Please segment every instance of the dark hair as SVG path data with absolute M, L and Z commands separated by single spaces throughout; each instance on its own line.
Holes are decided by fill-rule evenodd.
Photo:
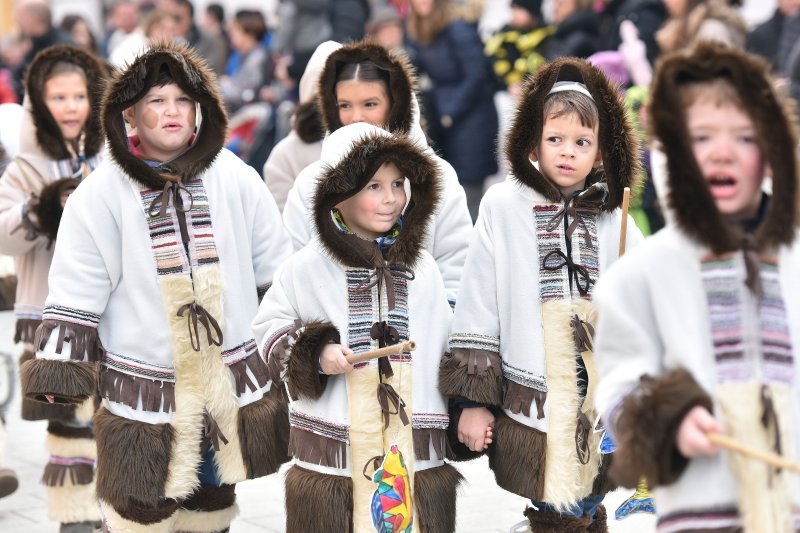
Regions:
M 563 91 L 549 94 L 545 99 L 543 107 L 543 115 L 544 121 L 550 118 L 557 118 L 575 113 L 579 118 L 582 126 L 594 129 L 599 122 L 599 114 L 596 104 L 593 99 L 580 92 L 574 91 Z
M 189 10 L 189 15 L 193 22 L 194 18 L 194 7 L 191 1 L 189 0 L 173 0 L 174 3 L 179 6 L 188 6 Z
M 248 10 L 244 9 L 236 12 L 234 19 L 236 23 L 242 30 L 246 34 L 252 37 L 259 43 L 267 33 L 266 23 L 263 14 L 257 10 Z
M 48 70 L 44 78 L 45 82 L 58 75 L 74 73 L 81 75 L 88 87 L 88 81 L 86 73 L 78 64 L 68 61 L 61 60 L 53 63 Z
M 223 8 L 220 4 L 214 3 L 206 6 L 206 12 L 212 14 L 217 21 L 221 24 L 224 23 L 225 17 L 225 13 Z
M 386 92 L 390 95 L 390 77 L 387 71 L 378 67 L 372 60 L 365 60 L 357 63 L 343 63 L 337 64 L 335 81 L 338 83 L 344 81 L 369 82 L 374 82 L 383 83 Z
M 82 16 L 74 14 L 64 15 L 59 28 L 71 34 L 76 25 L 82 22 L 85 24 L 88 30 L 90 40 L 89 47 L 92 52 L 97 52 L 97 42 L 94 34 L 87 20 Z

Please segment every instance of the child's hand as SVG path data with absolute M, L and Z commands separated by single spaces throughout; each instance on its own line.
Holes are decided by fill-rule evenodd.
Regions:
M 492 441 L 495 418 L 493 414 L 485 407 L 477 407 L 473 408 L 464 408 L 460 417 L 458 425 L 458 435 L 459 441 L 467 446 L 470 450 L 478 452 L 484 451 Z
M 323 372 L 328 375 L 333 375 L 351 372 L 354 368 L 352 364 L 348 363 L 345 356 L 353 354 L 352 350 L 339 344 L 329 344 L 322 350 L 319 361 Z
M 707 409 L 701 406 L 696 406 L 689 411 L 682 421 L 678 429 L 676 441 L 679 450 L 686 458 L 692 458 L 701 455 L 714 455 L 718 453 L 718 447 L 707 438 L 706 433 L 712 432 L 721 433 L 722 429 L 717 421 Z

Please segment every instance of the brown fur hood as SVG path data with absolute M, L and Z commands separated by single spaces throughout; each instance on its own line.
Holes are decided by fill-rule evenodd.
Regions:
M 30 109 L 35 128 L 35 134 L 38 145 L 47 156 L 57 160 L 70 158 L 70 153 L 61 134 L 59 126 L 47 108 L 44 99 L 45 82 L 53 66 L 60 61 L 77 65 L 84 71 L 87 81 L 90 104 L 90 110 L 85 127 L 86 134 L 85 145 L 85 153 L 88 158 L 98 154 L 103 148 L 104 139 L 100 126 L 100 106 L 109 75 L 108 70 L 104 62 L 95 56 L 77 47 L 68 45 L 54 45 L 36 55 L 27 72 L 25 82 L 26 94 L 31 104 Z
M 681 230 L 716 253 L 728 252 L 740 248 L 742 241 L 741 231 L 727 223 L 717 209 L 694 155 L 678 86 L 689 81 L 705 81 L 720 77 L 727 78 L 738 91 L 743 104 L 754 123 L 766 163 L 771 167 L 773 181 L 770 205 L 755 235 L 762 249 L 792 243 L 797 222 L 797 163 L 795 149 L 798 140 L 794 124 L 794 109 L 787 100 L 776 91 L 768 75 L 769 66 L 759 58 L 718 44 L 702 43 L 694 49 L 678 52 L 662 58 L 655 73 L 651 97 L 650 124 L 654 138 L 658 140 L 667 159 L 668 206 Z
M 188 150 L 173 160 L 162 166 L 161 171 L 181 176 L 183 180 L 198 175 L 211 166 L 225 143 L 227 126 L 227 117 L 214 73 L 194 50 L 183 44 L 162 43 L 153 46 L 141 55 L 127 68 L 116 73 L 109 86 L 104 99 L 102 113 L 103 127 L 108 138 L 110 152 L 113 158 L 131 178 L 151 188 L 162 188 L 165 182 L 156 169 L 151 168 L 131 152 L 122 113 L 139 100 L 153 87 L 161 69 L 167 69 L 178 85 L 199 104 L 200 112 L 198 119 L 200 126 L 193 144 Z
M 325 128 L 330 133 L 342 127 L 339 115 L 335 89 L 337 71 L 345 64 L 370 60 L 389 74 L 391 109 L 386 128 L 393 133 L 408 134 L 415 122 L 412 103 L 416 90 L 416 78 L 408 60 L 405 56 L 378 45 L 363 41 L 345 45 L 331 53 L 328 57 L 319 79 L 318 96 Z
M 394 135 L 380 128 L 364 123 L 357 123 L 339 128 L 324 140 L 322 157 L 323 169 L 313 200 L 313 223 L 322 246 L 329 255 L 346 266 L 372 269 L 387 263 L 413 267 L 425 246 L 426 229 L 441 196 L 438 166 L 424 150 L 405 136 Z M 333 222 L 331 211 L 337 204 L 359 192 L 384 162 L 393 162 L 407 179 L 410 187 L 410 195 L 405 209 L 403 226 L 396 241 L 382 257 L 376 244 L 351 234 L 343 234 Z
M 506 147 L 506 153 L 514 178 L 520 183 L 533 189 L 552 202 L 562 202 L 561 192 L 529 160 L 530 152 L 539 144 L 544 123 L 543 106 L 546 97 L 556 81 L 576 81 L 585 84 L 597 105 L 599 116 L 599 142 L 603 165 L 591 172 L 587 179 L 587 186 L 598 182 L 607 181 L 609 195 L 601 210 L 610 211 L 621 205 L 624 187 L 631 186 L 640 169 L 640 158 L 638 137 L 628 117 L 617 88 L 599 69 L 582 59 L 569 57 L 558 59 L 541 68 L 534 78 L 528 79 L 523 87 L 523 95 L 514 116 Z

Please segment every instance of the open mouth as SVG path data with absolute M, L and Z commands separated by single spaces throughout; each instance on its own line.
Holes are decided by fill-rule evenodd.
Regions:
M 706 180 L 709 186 L 711 193 L 716 197 L 726 197 L 735 193 L 736 189 L 737 181 L 733 176 L 721 174 L 719 175 L 711 175 L 706 177 Z

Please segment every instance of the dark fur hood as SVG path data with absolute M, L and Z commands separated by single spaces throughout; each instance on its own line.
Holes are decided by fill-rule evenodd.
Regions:
M 104 139 L 100 126 L 100 106 L 109 75 L 108 70 L 104 62 L 95 56 L 77 47 L 68 45 L 54 45 L 37 54 L 26 74 L 25 87 L 27 95 L 31 103 L 31 112 L 36 132 L 36 140 L 39 146 L 47 156 L 57 160 L 70 158 L 70 153 L 61 134 L 59 126 L 47 108 L 44 99 L 45 81 L 53 65 L 59 62 L 65 62 L 77 65 L 84 71 L 87 81 L 90 104 L 90 111 L 86 124 L 85 154 L 89 157 L 97 155 L 103 148 Z
M 227 117 L 214 73 L 194 50 L 185 45 L 162 43 L 154 46 L 140 56 L 126 69 L 116 73 L 109 86 L 104 99 L 102 113 L 103 126 L 109 142 L 109 148 L 113 158 L 131 178 L 151 188 L 162 188 L 166 180 L 130 151 L 122 112 L 137 102 L 153 87 L 161 69 L 168 69 L 178 86 L 200 105 L 201 124 L 191 148 L 163 167 L 163 171 L 188 179 L 201 173 L 210 167 L 225 143 L 227 126 Z
M 591 172 L 587 179 L 587 186 L 602 181 L 607 181 L 608 197 L 602 209 L 609 212 L 622 204 L 623 188 L 631 186 L 640 169 L 639 140 L 622 102 L 618 89 L 599 69 L 582 59 L 569 57 L 558 59 L 540 69 L 534 78 L 527 79 L 523 87 L 523 96 L 516 110 L 506 147 L 506 153 L 514 178 L 519 182 L 533 189 L 552 202 L 562 202 L 561 192 L 529 160 L 530 152 L 539 144 L 544 123 L 543 106 L 546 97 L 556 81 L 577 81 L 585 84 L 597 105 L 599 116 L 599 141 L 603 165 Z
M 425 150 L 406 137 L 391 134 L 380 128 L 364 123 L 358 123 L 339 128 L 324 140 L 322 157 L 323 169 L 313 200 L 313 222 L 322 246 L 333 258 L 346 266 L 372 269 L 384 265 L 384 260 L 376 244 L 354 235 L 341 233 L 332 220 L 331 211 L 338 203 L 355 195 L 366 185 L 381 165 L 386 162 L 393 162 L 409 181 L 410 195 L 404 213 L 403 227 L 396 241 L 385 253 L 385 261 L 389 264 L 400 264 L 412 268 L 425 246 L 426 228 L 435 210 L 441 194 L 438 167 Z
M 295 109 L 293 128 L 302 141 L 309 144 L 321 141 L 324 137 L 325 131 L 317 100 L 315 99 L 307 102 L 299 103 Z
M 340 120 L 335 90 L 337 70 L 345 64 L 370 60 L 389 73 L 390 85 L 391 110 L 388 120 L 387 129 L 395 133 L 408 134 L 414 122 L 412 104 L 416 89 L 416 78 L 407 58 L 399 53 L 387 50 L 381 46 L 363 41 L 345 45 L 331 53 L 328 57 L 319 79 L 318 96 L 325 128 L 330 133 L 343 126 Z
M 792 243 L 797 222 L 797 163 L 795 149 L 798 141 L 794 123 L 794 109 L 788 100 L 777 92 L 768 74 L 770 66 L 759 58 L 718 44 L 702 43 L 694 49 L 675 53 L 661 59 L 655 74 L 651 97 L 650 124 L 654 138 L 658 140 L 667 159 L 668 207 L 674 214 L 676 223 L 684 232 L 716 253 L 722 253 L 739 249 L 742 243 L 741 231 L 725 221 L 717 209 L 694 155 L 678 86 L 689 81 L 706 81 L 721 77 L 728 79 L 737 90 L 744 106 L 753 121 L 762 146 L 765 161 L 772 169 L 772 196 L 768 210 L 754 235 L 762 249 Z

